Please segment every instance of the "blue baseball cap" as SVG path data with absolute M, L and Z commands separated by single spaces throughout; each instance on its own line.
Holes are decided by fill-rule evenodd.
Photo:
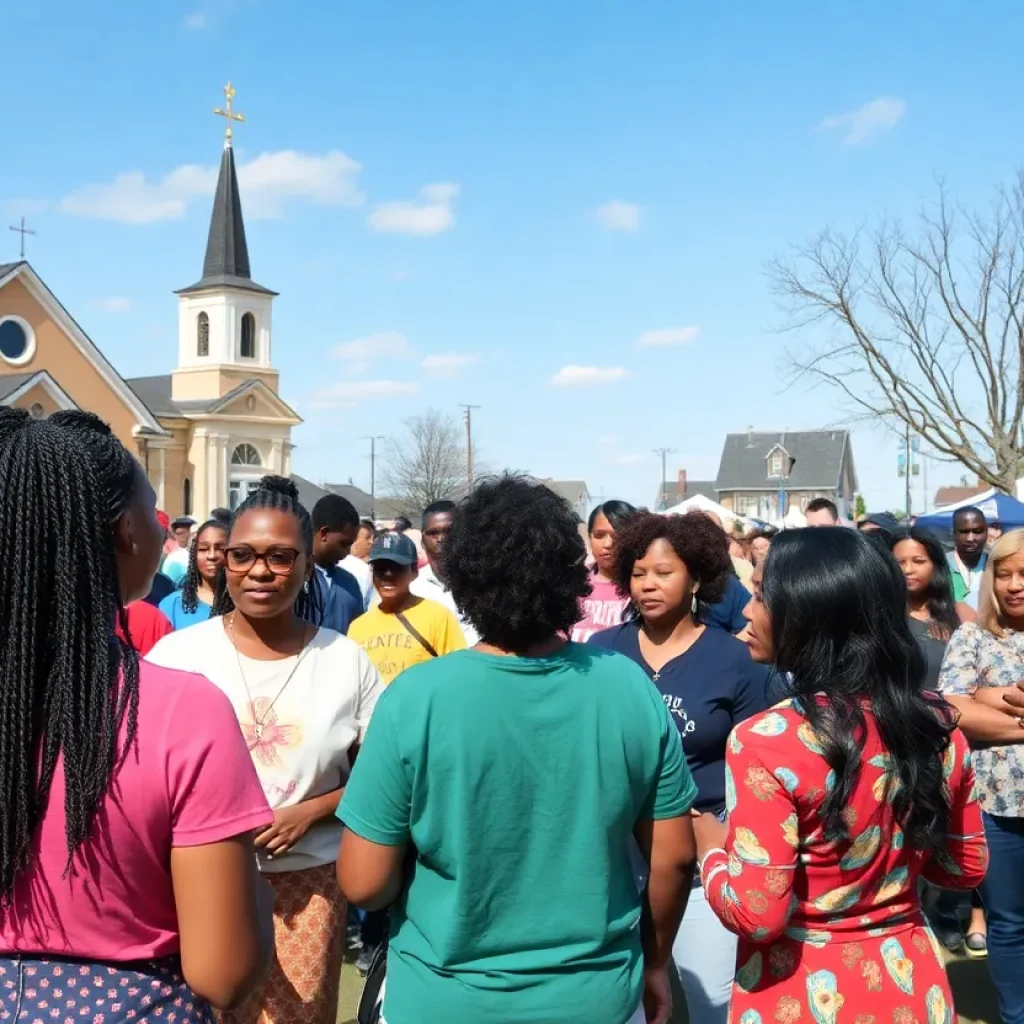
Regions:
M 373 541 L 368 562 L 389 561 L 402 566 L 414 566 L 418 564 L 419 558 L 416 546 L 410 538 L 401 534 L 390 532 L 378 537 Z

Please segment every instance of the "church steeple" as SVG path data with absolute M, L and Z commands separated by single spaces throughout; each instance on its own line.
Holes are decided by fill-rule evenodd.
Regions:
M 225 89 L 225 109 L 215 109 L 214 113 L 226 118 L 227 124 L 224 147 L 215 194 L 201 281 L 177 292 L 181 296 L 201 290 L 229 287 L 272 295 L 277 294 L 252 281 L 240 196 L 232 145 L 232 121 L 244 121 L 243 115 L 233 112 L 232 105 L 235 91 L 229 82 Z

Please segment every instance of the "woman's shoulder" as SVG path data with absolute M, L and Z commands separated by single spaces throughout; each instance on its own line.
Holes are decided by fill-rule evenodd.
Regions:
M 172 592 L 161 599 L 158 606 L 161 612 L 168 614 L 176 608 L 180 606 L 183 598 L 181 589 L 177 589 Z
M 181 669 L 147 660 L 141 660 L 139 667 L 140 722 L 144 721 L 147 709 L 162 721 L 172 716 L 182 715 L 186 720 L 206 722 L 210 710 L 222 708 L 228 699 L 220 689 L 204 675 L 187 668 Z
M 612 650 L 620 650 L 623 644 L 635 643 L 639 628 L 639 620 L 633 620 L 596 631 L 586 641 L 585 645 Z
M 751 716 L 735 726 L 733 732 L 740 737 L 768 739 L 791 735 L 796 737 L 801 728 L 809 726 L 797 699 L 787 698 Z
M 152 664 L 184 671 L 191 671 L 201 666 L 203 657 L 207 656 L 211 645 L 228 642 L 224 630 L 223 622 L 221 616 L 213 616 L 205 620 L 177 630 L 160 639 L 146 656 L 146 661 Z
M 328 627 L 320 626 L 310 642 L 311 650 L 316 651 L 321 658 L 349 662 L 360 659 L 366 655 L 363 648 L 354 640 L 348 636 Z

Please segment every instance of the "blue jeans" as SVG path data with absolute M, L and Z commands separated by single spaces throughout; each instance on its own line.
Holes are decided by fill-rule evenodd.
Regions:
M 672 954 L 681 985 L 685 993 L 690 1024 L 727 1024 L 736 968 L 737 936 L 726 929 L 708 903 L 703 889 L 696 884 L 691 892 L 685 913 L 674 943 Z
M 990 858 L 987 874 L 980 890 L 988 925 L 988 961 L 993 982 L 996 989 L 1003 1024 L 1024 1024 L 1024 876 L 1024 818 L 994 816 L 984 813 L 983 818 Z

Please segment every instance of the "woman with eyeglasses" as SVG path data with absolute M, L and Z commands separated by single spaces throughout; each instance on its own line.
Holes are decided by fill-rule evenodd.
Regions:
M 213 608 L 213 618 L 161 640 L 148 659 L 166 667 L 202 672 L 230 698 L 274 816 L 274 823 L 255 837 L 261 870 L 274 889 L 275 961 L 262 987 L 240 1008 L 225 1016 L 233 1024 L 303 1021 L 312 1024 L 335 1024 L 346 908 L 333 871 L 342 829 L 334 814 L 381 687 L 379 675 L 362 649 L 344 636 L 315 624 L 320 590 L 309 582 L 314 569 L 312 523 L 291 481 L 269 475 L 233 514 Z

